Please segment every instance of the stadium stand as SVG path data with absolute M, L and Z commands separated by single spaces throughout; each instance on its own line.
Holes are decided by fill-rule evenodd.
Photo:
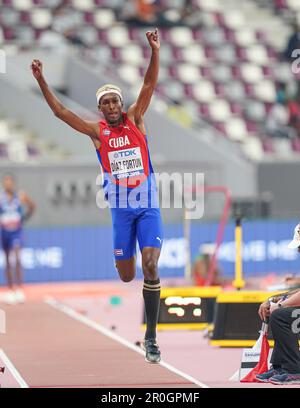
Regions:
M 58 146 L 53 143 L 48 142 L 42 138 L 38 137 L 35 133 L 29 131 L 19 123 L 6 117 L 0 117 L 0 159 L 18 163 L 31 162 L 42 159 L 47 161 L 56 160 L 62 160 L 68 156 L 68 152 L 64 151 Z
M 284 49 L 292 32 L 291 14 L 300 17 L 300 2 L 292 0 L 248 0 L 241 3 L 236 0 L 225 1 L 217 0 L 171 1 L 167 0 L 152 2 L 152 8 L 135 10 L 132 2 L 97 0 L 69 0 L 61 2 L 57 0 L 4 0 L 0 13 L 0 18 L 4 47 L 18 46 L 15 50 L 25 50 L 32 45 L 60 49 L 66 42 L 89 51 L 89 55 L 107 67 L 115 66 L 118 76 L 132 87 L 138 86 L 144 74 L 145 60 L 150 54 L 145 42 L 144 34 L 148 25 L 159 24 L 162 39 L 160 80 L 157 89 L 156 100 L 167 114 L 188 126 L 196 126 L 199 117 L 230 139 L 243 145 L 249 157 L 260 160 L 264 156 L 280 155 L 293 157 L 299 155 L 299 131 L 291 120 L 291 108 L 289 101 L 297 101 L 298 95 L 297 75 L 293 74 L 289 63 L 284 57 Z M 275 125 L 267 126 L 273 120 Z M 283 92 L 284 100 L 280 100 Z M 178 109 L 178 115 L 173 113 Z

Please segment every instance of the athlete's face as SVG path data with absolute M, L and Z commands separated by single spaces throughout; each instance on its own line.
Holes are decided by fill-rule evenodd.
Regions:
M 3 186 L 4 190 L 8 193 L 13 193 L 15 189 L 15 183 L 12 177 L 10 176 L 5 176 L 3 179 Z
M 122 108 L 123 104 L 118 94 L 113 93 L 109 93 L 101 97 L 99 105 L 99 109 L 103 114 L 107 123 L 114 126 L 119 125 L 122 119 Z

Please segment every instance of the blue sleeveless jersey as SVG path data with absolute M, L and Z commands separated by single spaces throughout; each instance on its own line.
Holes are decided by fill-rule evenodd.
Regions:
M 22 207 L 21 202 L 17 194 L 14 194 L 13 198 L 10 200 L 6 192 L 0 192 L 0 224 L 2 231 L 6 231 L 10 232 L 17 231 L 22 229 L 23 208 Z

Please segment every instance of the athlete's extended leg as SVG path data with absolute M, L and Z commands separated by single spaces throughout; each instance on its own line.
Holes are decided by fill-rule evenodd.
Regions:
M 21 261 L 20 257 L 21 251 L 20 247 L 15 247 L 14 249 L 16 264 L 15 263 L 16 277 L 16 283 L 18 286 L 22 286 L 23 284 L 23 274 L 22 270 Z
M 158 318 L 160 299 L 160 281 L 158 275 L 158 266 L 157 266 L 160 253 L 160 248 L 150 247 L 145 247 L 142 251 L 142 266 L 144 277 L 143 294 L 145 305 L 145 309 L 147 321 L 147 327 L 145 335 L 145 339 L 156 339 L 156 327 Z
M 146 321 L 147 326 L 145 336 L 144 346 L 146 353 L 146 361 L 152 363 L 157 363 L 161 360 L 160 351 L 156 342 L 156 329 L 158 318 L 160 302 L 160 280 L 158 276 L 158 268 L 157 266 L 160 253 L 160 248 L 152 247 L 144 247 L 142 251 L 142 266 L 144 275 L 143 296 L 145 305 Z
M 16 246 L 14 249 L 16 264 L 15 266 L 16 270 L 16 279 L 17 289 L 15 292 L 15 297 L 17 302 L 21 303 L 25 302 L 25 297 L 24 293 L 22 289 L 23 281 L 23 273 L 21 263 L 21 250 L 20 246 Z
M 7 281 L 7 285 L 12 291 L 14 282 L 13 281 L 13 277 L 12 268 L 10 260 L 10 253 L 11 253 L 10 249 L 4 249 L 5 259 L 5 272 Z
M 8 304 L 12 305 L 16 303 L 16 301 L 14 291 L 14 285 L 13 272 L 10 258 L 11 250 L 10 248 L 4 248 L 5 260 L 5 272 L 7 281 L 7 285 L 9 290 L 3 296 L 3 301 Z
M 135 276 L 136 272 L 136 263 L 135 256 L 133 256 L 129 259 L 121 260 L 115 260 L 115 264 L 118 271 L 120 277 L 123 282 L 129 282 L 133 280 Z
M 148 208 L 140 210 L 140 215 L 137 224 L 137 236 L 142 256 L 142 265 L 144 277 L 143 295 L 145 304 L 145 309 L 147 325 L 144 345 L 146 352 L 146 361 L 156 363 L 160 361 L 160 352 L 156 340 L 156 329 L 159 311 L 160 301 L 160 282 L 158 274 L 158 261 L 160 254 L 163 237 L 162 224 L 159 208 Z

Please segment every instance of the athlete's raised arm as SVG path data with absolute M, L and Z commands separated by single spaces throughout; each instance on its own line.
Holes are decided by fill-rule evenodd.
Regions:
M 159 54 L 160 42 L 159 38 L 158 29 L 153 32 L 148 31 L 146 34 L 148 41 L 152 51 L 149 65 L 147 71 L 145 75 L 143 84 L 139 95 L 136 102 L 130 107 L 127 114 L 128 114 L 129 119 L 133 120 L 137 127 L 145 134 L 146 132 L 143 119 L 143 116 L 147 109 L 149 105 L 155 88 L 157 83 L 159 70 Z
M 76 130 L 91 137 L 95 145 L 98 140 L 98 123 L 96 122 L 85 121 L 68 109 L 58 100 L 54 94 L 50 89 L 44 77 L 43 72 L 43 67 L 41 61 L 36 59 L 32 61 L 31 67 L 33 75 L 37 81 L 42 92 L 49 106 L 55 115 L 60 119 Z

